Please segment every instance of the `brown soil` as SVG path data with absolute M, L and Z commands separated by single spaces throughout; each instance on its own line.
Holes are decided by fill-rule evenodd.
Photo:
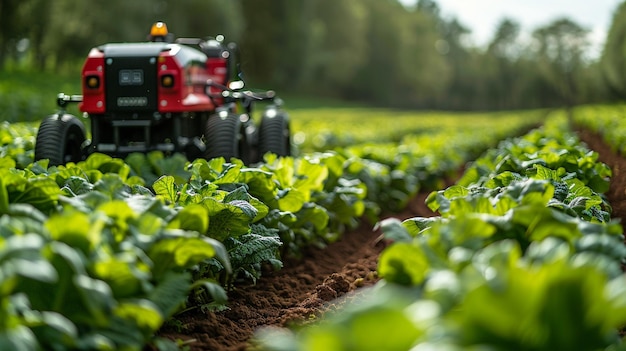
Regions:
M 318 318 L 323 312 L 337 307 L 334 302 L 337 298 L 353 292 L 359 288 L 373 285 L 378 279 L 376 271 L 379 253 L 387 246 L 380 233 L 373 230 L 373 224 L 364 222 L 355 230 L 347 233 L 338 241 L 324 248 L 309 248 L 302 259 L 287 260 L 284 267 L 278 271 L 268 271 L 258 280 L 256 285 L 240 286 L 229 293 L 228 309 L 220 312 L 203 312 L 199 309 L 194 309 L 176 316 L 177 322 L 164 327 L 159 334 L 167 338 L 184 340 L 191 350 L 204 350 L 221 351 L 244 350 L 249 346 L 248 341 L 254 332 L 261 326 L 286 326 L 293 323 L 301 324 Z M 434 216 L 433 212 L 425 206 L 424 201 L 428 193 L 420 193 L 409 205 L 406 211 L 392 216 L 402 219 L 418 216 Z
M 311 248 L 307 250 L 303 259 L 286 261 L 284 268 L 278 271 L 266 272 L 256 285 L 239 286 L 229 294 L 228 310 L 218 312 L 203 312 L 197 308 L 175 317 L 180 322 L 176 328 L 171 324 L 159 332 L 161 336 L 185 341 L 191 350 L 234 351 L 249 348 L 248 340 L 258 328 L 265 326 L 286 326 L 292 323 L 300 324 L 318 318 L 325 310 L 334 308 L 338 297 L 353 293 L 360 287 L 373 285 L 378 279 L 376 272 L 378 256 L 387 244 L 373 228 L 372 224 L 364 223 L 356 230 L 348 233 L 340 240 L 323 249 Z M 611 188 L 607 195 L 609 202 L 613 205 L 613 217 L 620 218 L 626 215 L 626 160 L 613 152 L 597 136 L 582 130 L 579 135 L 589 148 L 600 152 L 601 160 L 613 169 Z M 400 219 L 418 216 L 424 217 L 436 215 L 424 205 L 426 192 L 418 195 L 409 205 L 406 211 L 393 216 Z

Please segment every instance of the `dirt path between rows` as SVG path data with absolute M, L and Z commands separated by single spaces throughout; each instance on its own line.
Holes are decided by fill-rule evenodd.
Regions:
M 169 338 L 187 341 L 191 350 L 233 351 L 244 350 L 249 346 L 248 341 L 254 332 L 261 326 L 287 326 L 291 323 L 302 323 L 316 318 L 325 310 L 334 308 L 333 301 L 362 287 L 371 286 L 378 280 L 376 271 L 378 256 L 387 245 L 379 233 L 373 230 L 373 223 L 363 223 L 355 230 L 347 233 L 338 241 L 323 249 L 310 247 L 302 259 L 287 260 L 281 271 L 265 272 L 256 285 L 239 286 L 229 294 L 228 311 L 202 313 L 198 308 L 177 316 L 178 326 L 165 326 L 159 334 Z M 426 217 L 435 215 L 425 206 L 424 201 L 428 193 L 424 192 L 418 195 L 409 205 L 406 211 L 392 216 L 403 219 L 418 216 Z
M 346 233 L 342 239 L 324 249 L 312 248 L 307 250 L 302 260 L 287 260 L 283 269 L 273 272 L 266 272 L 256 285 L 240 286 L 229 294 L 229 309 L 221 312 L 203 312 L 198 309 L 191 310 L 175 317 L 180 323 L 176 328 L 171 325 L 164 327 L 159 334 L 168 338 L 184 340 L 192 351 L 199 350 L 224 351 L 246 350 L 249 346 L 248 341 L 255 331 L 262 326 L 287 326 L 291 323 L 300 323 L 317 318 L 325 308 L 334 308 L 333 302 L 339 297 L 352 293 L 360 287 L 373 285 L 377 280 L 376 272 L 378 256 L 386 245 L 379 233 L 373 231 L 373 223 L 363 223 L 357 230 Z M 600 154 L 600 161 L 609 165 L 613 170 L 611 188 L 607 195 L 609 202 L 613 207 L 613 217 L 618 218 L 626 217 L 626 159 L 616 154 L 602 142 L 598 136 L 586 131 L 580 131 L 581 140 Z M 435 215 L 423 204 L 428 192 L 419 194 L 410 204 L 406 211 L 392 216 L 401 219 L 419 216 L 426 217 Z

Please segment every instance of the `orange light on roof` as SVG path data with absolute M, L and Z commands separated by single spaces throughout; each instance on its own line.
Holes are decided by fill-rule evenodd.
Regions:
M 150 34 L 153 37 L 165 37 L 168 33 L 167 27 L 165 23 L 163 22 L 157 22 L 152 25 L 151 29 Z

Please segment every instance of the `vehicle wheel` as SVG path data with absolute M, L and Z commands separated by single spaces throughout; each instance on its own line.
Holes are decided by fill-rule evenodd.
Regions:
M 241 159 L 244 163 L 248 163 L 249 159 L 249 148 L 246 136 L 242 128 L 242 124 L 238 115 L 230 113 L 226 116 L 222 117 L 217 114 L 210 116 L 207 122 L 204 135 L 206 148 L 205 153 L 205 158 L 210 159 L 219 157 L 223 157 L 228 161 L 232 157 Z
M 268 111 L 276 111 L 276 113 L 264 113 L 259 129 L 259 141 L 258 145 L 259 157 L 262 159 L 267 152 L 271 152 L 279 156 L 291 156 L 291 146 L 289 120 L 287 114 L 284 112 L 273 110 Z
M 68 114 L 55 114 L 44 119 L 40 125 L 36 138 L 34 157 L 36 161 L 44 159 L 49 159 L 49 166 L 55 166 L 65 164 L 69 162 L 77 162 L 81 160 L 83 155 L 82 146 L 86 139 L 85 126 L 79 119 L 72 115 Z

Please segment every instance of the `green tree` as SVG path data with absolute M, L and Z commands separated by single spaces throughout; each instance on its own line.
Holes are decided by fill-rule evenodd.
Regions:
M 310 1 L 312 8 L 312 16 L 309 26 L 308 45 L 302 66 L 303 70 L 302 81 L 307 91 L 315 92 L 319 94 L 334 96 L 345 96 L 344 92 L 351 89 L 352 82 L 358 72 L 366 62 L 368 43 L 366 33 L 368 27 L 366 6 L 362 1 L 354 0 L 319 0 L 314 2 Z M 330 7 L 334 11 L 327 11 Z
M 418 0 L 416 4 L 416 10 L 423 13 L 427 14 L 436 19 L 440 19 L 440 13 L 441 11 L 439 5 L 433 0 Z
M 242 36 L 241 49 L 243 60 L 242 64 L 247 77 L 255 84 L 269 84 L 273 87 L 292 90 L 301 85 L 302 67 L 309 44 L 309 28 L 311 20 L 313 2 L 309 0 L 241 0 L 241 5 L 245 26 Z
M 615 11 L 601 57 L 600 64 L 600 68 L 604 79 L 613 96 L 622 99 L 626 97 L 626 2 L 623 2 Z
M 122 0 L 92 1 L 50 0 L 29 0 L 23 2 L 16 14 L 17 22 L 25 24 L 24 36 L 30 39 L 31 56 L 36 66 L 42 69 L 48 65 L 57 70 L 65 68 L 75 73 L 80 69 L 82 61 L 91 48 L 109 42 L 130 42 L 145 41 L 151 25 L 158 20 L 165 21 L 174 35 L 190 37 L 204 37 L 224 34 L 228 40 L 238 40 L 241 34 L 243 23 L 238 1 L 224 0 L 165 0 L 161 1 L 143 0 L 126 1 Z
M 485 78 L 489 87 L 486 95 L 481 97 L 481 100 L 485 101 L 485 105 L 489 104 L 491 108 L 505 109 L 517 107 L 521 105 L 523 80 L 520 74 L 520 68 L 519 61 L 522 44 L 518 41 L 520 32 L 520 27 L 519 23 L 509 18 L 504 18 L 499 23 L 483 57 Z
M 29 4 L 29 0 L 0 0 L 0 68 L 4 67 L 4 64 L 8 58 L 16 55 L 16 43 L 25 36 L 29 23 L 23 20 L 19 15 L 21 8 Z
M 29 23 L 27 37 L 29 40 L 29 47 L 32 53 L 32 58 L 34 67 L 41 70 L 45 69 L 47 58 L 43 45 L 45 37 L 49 29 L 51 19 L 50 12 L 52 9 L 52 1 L 46 0 L 32 0 L 25 2 L 18 16 L 23 19 L 29 18 Z
M 501 20 L 496 28 L 494 35 L 490 43 L 489 43 L 487 51 L 495 56 L 507 59 L 516 59 L 519 55 L 520 45 L 518 41 L 520 30 L 520 24 L 513 19 L 509 18 L 505 18 Z
M 213 37 L 219 34 L 224 35 L 227 40 L 236 41 L 241 38 L 244 22 L 239 1 L 225 0 L 163 0 L 155 4 L 149 0 L 146 8 L 148 15 L 144 23 L 140 28 L 144 37 L 150 25 L 157 20 L 163 21 L 168 25 L 168 29 L 178 37 Z
M 363 2 L 367 5 L 368 27 L 367 33 L 368 49 L 366 55 L 366 62 L 354 81 L 353 94 L 360 99 L 392 106 L 423 106 L 429 103 L 446 88 L 449 71 L 444 58 L 436 49 L 436 43 L 441 39 L 436 27 L 436 21 L 427 14 L 419 11 L 409 11 L 396 1 L 369 0 Z
M 41 54 L 56 70 L 67 69 L 74 72 L 80 69 L 81 63 L 91 48 L 109 42 L 140 41 L 146 40 L 146 36 L 149 30 L 153 15 L 149 0 L 136 0 L 131 2 L 122 0 L 96 1 L 89 1 L 51 0 L 48 24 L 45 35 L 41 44 Z M 124 16 L 118 16 L 121 12 Z
M 581 80 L 581 73 L 585 65 L 584 55 L 590 46 L 588 35 L 590 31 L 568 18 L 561 18 L 535 30 L 533 35 L 538 45 L 537 54 L 538 62 L 546 84 L 554 90 L 563 103 L 570 106 L 581 102 L 580 86 L 584 84 Z
M 464 25 L 456 18 L 452 18 L 448 20 L 441 20 L 439 23 L 439 28 L 445 49 L 445 55 L 446 61 L 450 68 L 452 77 L 449 85 L 447 94 L 439 102 L 439 107 L 450 109 L 462 109 L 476 102 L 476 95 L 480 94 L 480 89 L 485 89 L 484 85 L 480 83 L 479 68 L 480 63 L 476 62 L 477 56 L 471 53 L 465 45 L 466 38 L 472 31 Z

